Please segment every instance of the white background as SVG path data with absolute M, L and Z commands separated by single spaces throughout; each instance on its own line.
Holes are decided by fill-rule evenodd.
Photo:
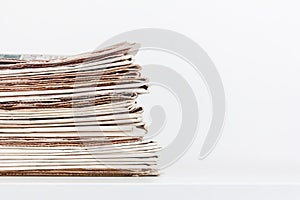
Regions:
M 300 183 L 300 92 L 300 58 L 299 54 L 300 46 L 300 6 L 299 1 L 285 0 L 262 0 L 240 1 L 236 0 L 186 1 L 173 0 L 165 1 L 144 1 L 140 0 L 122 1 L 109 0 L 105 1 L 64 1 L 60 0 L 44 1 L 0 1 L 0 53 L 36 53 L 59 54 L 74 54 L 92 50 L 106 40 L 120 33 L 140 28 L 158 28 L 169 29 L 184 34 L 202 46 L 214 62 L 223 80 L 227 101 L 227 112 L 223 135 L 215 150 L 207 159 L 199 162 L 198 157 L 206 128 L 200 131 L 196 141 L 184 158 L 171 167 L 165 170 L 161 178 L 179 176 L 186 180 L 214 183 Z

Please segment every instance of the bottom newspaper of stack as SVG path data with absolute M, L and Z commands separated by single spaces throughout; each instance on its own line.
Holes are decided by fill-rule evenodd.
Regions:
M 143 176 L 158 175 L 157 162 L 160 148 L 155 141 L 144 141 L 143 137 L 147 132 L 142 116 L 143 108 L 137 105 L 136 101 L 138 96 L 148 92 L 148 79 L 141 77 L 141 67 L 135 63 L 133 58 L 138 50 L 138 44 L 125 42 L 90 52 L 73 56 L 13 55 L 0 55 L 0 175 L 8 176 Z

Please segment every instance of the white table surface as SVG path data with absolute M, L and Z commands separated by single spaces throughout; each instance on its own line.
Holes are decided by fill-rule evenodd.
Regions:
M 289 168 L 270 168 L 266 166 L 258 168 L 247 168 L 244 166 L 235 166 L 210 167 L 205 164 L 196 168 L 190 166 L 185 168 L 186 171 L 178 169 L 176 165 L 168 169 L 158 177 L 0 177 L 0 186 L 1 196 L 7 199 L 18 199 L 22 198 L 31 199 L 81 199 L 85 198 L 94 199 L 104 198 L 117 199 L 145 199 L 164 198 L 181 199 L 185 198 L 194 199 L 230 199 L 296 199 L 300 197 L 300 179 L 297 169 Z M 177 166 L 182 169 L 185 166 Z

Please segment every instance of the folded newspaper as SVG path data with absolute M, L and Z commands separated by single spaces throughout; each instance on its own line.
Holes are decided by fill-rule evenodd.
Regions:
M 148 93 L 148 80 L 141 75 L 141 67 L 135 63 L 133 58 L 139 47 L 137 44 L 125 42 L 91 52 L 73 56 L 16 55 L 0 55 L 0 175 L 7 176 L 142 176 L 158 175 L 157 165 L 158 155 L 160 148 L 155 141 L 144 141 L 143 137 L 147 132 L 142 116 L 143 108 L 137 105 L 136 98 L 141 94 Z

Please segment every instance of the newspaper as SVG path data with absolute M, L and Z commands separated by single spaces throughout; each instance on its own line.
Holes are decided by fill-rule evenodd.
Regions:
M 134 56 L 138 50 L 139 45 L 125 42 L 91 52 L 70 56 L 44 55 L 10 55 L 0 54 L 0 175 L 25 175 L 90 176 L 137 176 L 158 175 L 157 162 L 160 148 L 156 142 L 143 140 L 144 135 L 148 132 L 142 116 L 143 108 L 138 105 L 137 99 L 139 95 L 148 93 L 149 80 L 141 75 L 141 66 L 134 62 Z

